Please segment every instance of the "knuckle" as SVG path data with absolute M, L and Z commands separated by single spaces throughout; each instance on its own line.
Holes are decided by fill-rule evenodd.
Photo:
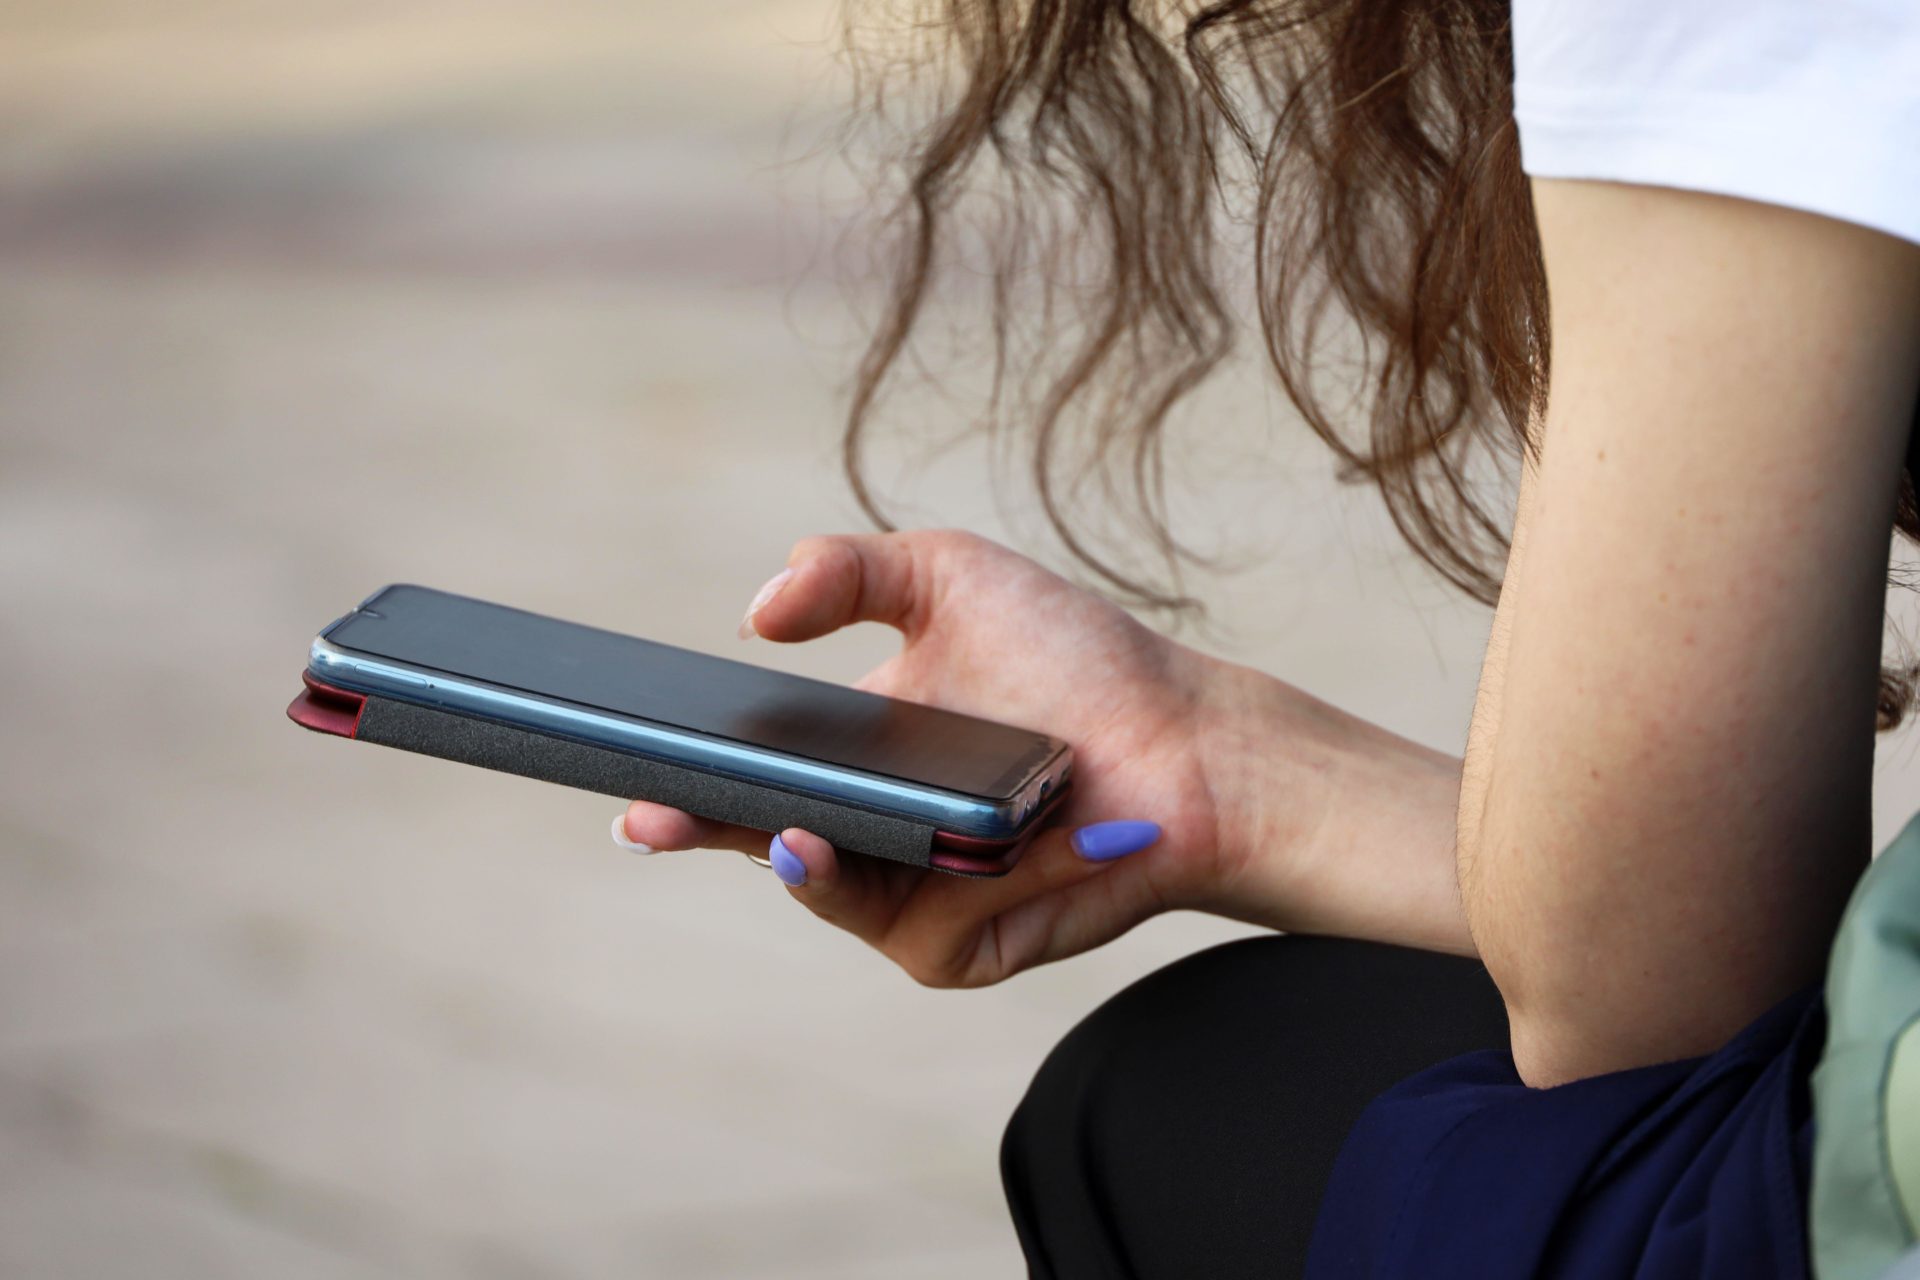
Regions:
M 914 535 L 919 549 L 929 554 L 947 556 L 955 556 L 980 553 L 994 544 L 982 536 L 969 530 L 954 528 L 944 528 L 921 531 Z
M 820 560 L 828 565 L 841 577 L 850 583 L 858 583 L 865 571 L 865 563 L 859 547 L 850 541 L 833 541 L 823 547 L 819 553 Z
M 851 555 L 851 550 L 843 537 L 832 535 L 812 535 L 796 541 L 790 552 L 789 564 L 798 564 L 839 554 Z

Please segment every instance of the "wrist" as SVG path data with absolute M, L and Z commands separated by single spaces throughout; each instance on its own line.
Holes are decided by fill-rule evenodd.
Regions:
M 1218 815 L 1218 850 L 1200 909 L 1286 931 L 1344 936 L 1471 954 L 1472 946 L 1459 900 L 1453 843 L 1462 762 L 1365 721 L 1262 673 L 1232 666 L 1217 682 L 1196 731 L 1197 748 Z

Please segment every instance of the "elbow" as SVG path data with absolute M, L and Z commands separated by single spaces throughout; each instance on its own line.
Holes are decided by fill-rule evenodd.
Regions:
M 1547 1087 L 1597 1075 L 1711 1054 L 1776 1003 L 1819 978 L 1824 953 L 1821 930 L 1809 930 L 1808 946 L 1791 945 L 1789 928 L 1755 929 L 1751 920 L 1769 914 L 1758 909 L 1729 911 L 1731 897 L 1674 870 L 1679 859 L 1662 860 L 1665 872 L 1605 855 L 1604 849 L 1644 849 L 1631 839 L 1575 849 L 1522 843 L 1490 826 L 1475 846 L 1461 849 L 1462 896 L 1476 946 L 1507 1007 L 1515 1069 L 1527 1086 Z
M 1711 1049 L 1719 1027 L 1687 1015 L 1686 978 L 1661 972 L 1661 950 L 1635 944 L 1663 924 L 1619 895 L 1607 878 L 1574 873 L 1593 863 L 1492 822 L 1462 824 L 1459 857 L 1462 898 L 1476 947 L 1506 1005 L 1516 1072 L 1529 1087 L 1547 1087 L 1610 1071 L 1674 1060 Z

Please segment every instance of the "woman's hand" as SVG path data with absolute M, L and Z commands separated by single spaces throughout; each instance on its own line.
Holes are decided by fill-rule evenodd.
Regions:
M 797 828 L 779 833 L 771 844 L 776 869 L 796 900 L 887 954 L 920 982 L 938 986 L 980 986 L 1099 945 L 1163 910 L 1195 907 L 1278 925 L 1316 916 L 1289 907 L 1322 837 L 1338 834 L 1333 818 L 1353 807 L 1341 784 L 1371 775 L 1405 786 L 1411 774 L 1379 767 L 1394 745 L 1446 811 L 1447 849 L 1457 764 L 1356 721 L 1267 676 L 1204 657 L 1155 633 L 1115 606 L 987 540 L 953 531 L 808 538 L 751 605 L 740 634 L 782 642 L 806 641 L 859 621 L 882 622 L 903 633 L 903 649 L 859 683 L 866 690 L 1027 727 L 1066 740 L 1075 750 L 1075 780 L 1055 825 L 1031 840 L 1008 875 L 991 881 L 957 878 L 878 859 L 840 856 L 823 840 Z M 767 834 L 699 819 L 653 803 L 635 802 L 624 817 L 627 841 L 660 850 L 708 847 L 759 853 L 769 848 Z

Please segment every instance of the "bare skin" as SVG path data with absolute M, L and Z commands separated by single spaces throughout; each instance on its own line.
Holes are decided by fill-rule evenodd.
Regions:
M 1554 372 L 1542 451 L 1527 463 L 1506 586 L 1489 644 L 1464 767 L 1264 676 L 1177 645 L 1012 552 L 960 533 L 813 538 L 793 549 L 791 579 L 751 619 L 772 642 L 802 642 L 862 620 L 897 626 L 904 645 L 863 687 L 1046 730 L 1073 743 L 1080 764 L 1067 824 L 1039 836 L 1004 880 L 973 882 L 847 857 L 804 831 L 780 833 L 808 873 L 792 896 L 934 986 L 979 986 L 1107 942 L 1159 910 L 1194 908 L 1297 932 L 1328 933 L 1482 956 L 1503 990 L 1522 1078 L 1537 1086 L 1708 1051 L 1790 991 L 1818 980 L 1835 917 L 1868 852 L 1874 697 L 1893 496 L 1920 380 L 1920 246 L 1812 215 L 1706 195 L 1596 183 L 1536 181 L 1535 193 L 1553 300 Z M 766 849 L 768 837 L 640 802 L 625 816 L 628 836 L 657 848 Z M 1110 864 L 1079 858 L 1068 828 L 1118 817 L 1161 822 L 1161 842 Z
M 1835 220 L 1730 198 L 1606 183 L 1538 180 L 1533 187 L 1552 300 L 1553 372 L 1540 454 L 1525 475 L 1517 554 L 1510 563 L 1467 757 L 1458 844 L 1466 907 L 1479 951 L 1504 993 L 1521 1077 L 1536 1086 L 1710 1051 L 1787 994 L 1820 980 L 1836 919 L 1869 854 L 1875 705 L 1890 531 L 1900 467 L 1920 390 L 1920 246 Z
M 805 641 L 861 621 L 899 628 L 903 650 L 860 682 L 876 692 L 1039 727 L 1074 744 L 1077 774 L 1063 821 L 1027 846 L 1014 870 L 998 881 L 965 880 L 858 857 L 842 858 L 818 837 L 792 829 L 782 839 L 807 865 L 807 882 L 789 891 L 816 914 L 864 939 L 930 986 L 980 986 L 1105 943 L 1158 911 L 1201 909 L 1286 929 L 1387 936 L 1415 945 L 1460 951 L 1470 946 L 1447 858 L 1460 762 L 1375 728 L 1264 674 L 1203 656 L 1146 628 L 1121 610 L 1008 550 L 965 533 L 930 531 L 808 539 L 792 550 L 793 578 L 753 616 L 753 631 L 774 642 Z M 656 849 L 715 848 L 764 853 L 769 834 L 699 820 L 643 801 L 627 812 L 627 835 Z M 1071 827 L 1103 819 L 1145 817 L 1161 823 L 1165 836 L 1153 847 L 1108 864 L 1081 859 L 1069 845 Z

